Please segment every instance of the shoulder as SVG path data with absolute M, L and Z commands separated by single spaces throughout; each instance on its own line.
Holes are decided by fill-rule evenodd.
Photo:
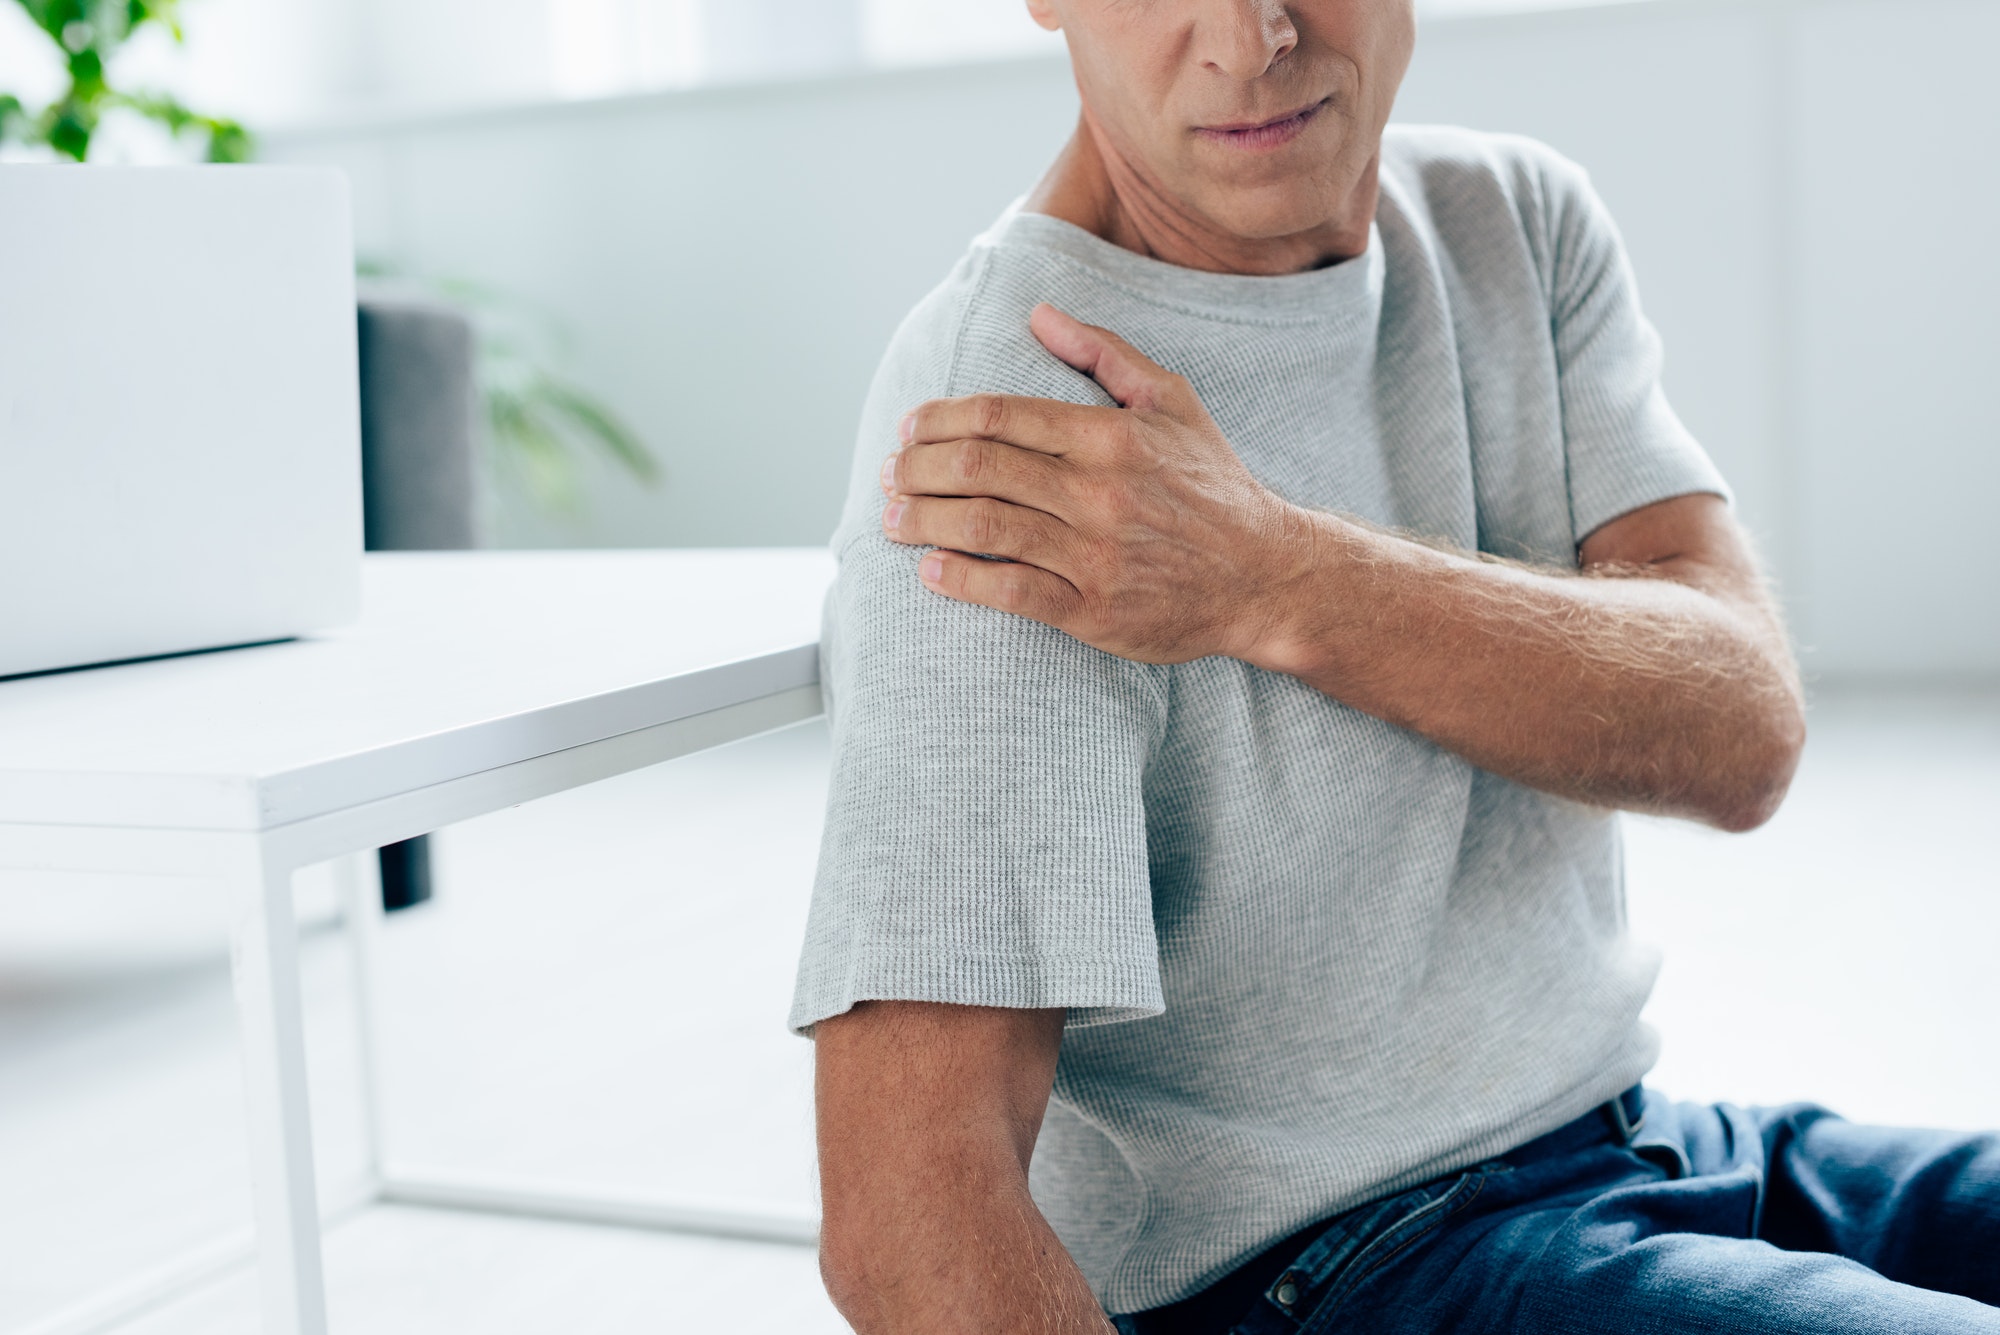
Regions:
M 891 337 L 878 366 L 876 378 L 878 389 L 886 383 L 913 390 L 939 392 L 948 381 L 969 310 L 985 278 L 985 256 L 977 246 L 959 259 L 947 276 L 909 311 Z
M 1481 257 L 1524 244 L 1545 285 L 1553 281 L 1566 234 L 1607 222 L 1584 168 L 1544 143 L 1522 135 L 1476 131 L 1459 127 L 1396 124 L 1384 132 L 1381 168 L 1384 194 L 1456 259 L 1477 262 Z
M 1081 291 L 1102 281 L 1089 268 L 1023 234 L 1031 231 L 1010 214 L 974 242 L 946 279 L 914 308 L 890 342 L 882 366 L 918 372 L 928 398 L 977 393 L 1019 394 L 1084 402 L 1106 402 L 1098 388 L 1043 348 L 1030 331 L 1029 318 L 1036 305 L 1045 302 L 1067 307 L 1089 303 Z
M 876 481 L 884 457 L 896 447 L 896 424 L 905 412 L 926 400 L 975 393 L 1002 393 L 1101 404 L 1110 402 L 1098 386 L 1043 349 L 1028 327 L 1034 305 L 1046 300 L 1076 310 L 1079 284 L 1088 281 L 1087 271 L 1056 252 L 1013 238 L 1005 217 L 972 244 L 944 279 L 913 307 L 889 340 L 863 407 L 843 515 L 833 540 L 836 548 L 877 531 L 881 499 Z
M 1550 146 L 1524 135 L 1478 131 L 1452 126 L 1394 124 L 1384 132 L 1382 154 L 1383 179 L 1435 206 L 1449 206 L 1458 200 L 1507 199 L 1522 209 L 1543 213 L 1589 187 L 1586 170 Z

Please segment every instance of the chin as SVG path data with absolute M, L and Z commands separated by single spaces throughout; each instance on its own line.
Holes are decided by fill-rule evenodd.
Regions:
M 1322 229 L 1339 217 L 1345 197 L 1341 193 L 1291 182 L 1256 185 L 1226 184 L 1211 188 L 1200 202 L 1201 211 L 1220 229 L 1247 240 L 1276 240 Z

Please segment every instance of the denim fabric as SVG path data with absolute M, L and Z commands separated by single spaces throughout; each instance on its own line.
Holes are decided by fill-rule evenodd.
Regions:
M 1675 1103 L 1636 1089 L 1621 1100 L 1493 1161 L 1345 1213 L 1238 1273 L 1259 1282 L 1237 1319 L 1190 1318 L 1200 1301 L 1113 1320 L 1126 1335 L 1321 1335 L 1326 1332 L 1583 1335 L 1709 1332 L 2000 1335 L 2000 1137 L 1857 1126 L 1809 1104 L 1764 1110 Z M 1615 1112 L 1639 1123 L 1629 1142 Z

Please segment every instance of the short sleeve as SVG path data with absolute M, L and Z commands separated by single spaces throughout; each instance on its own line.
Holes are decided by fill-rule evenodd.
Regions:
M 865 407 L 846 516 L 835 542 L 840 567 L 825 610 L 821 669 L 832 738 L 832 773 L 821 855 L 789 1024 L 799 1033 L 863 1000 L 908 1000 L 1019 1008 L 1068 1008 L 1071 1026 L 1138 1018 L 1163 1011 L 1147 861 L 1142 780 L 1164 713 L 1164 688 L 1155 669 L 1113 658 L 1047 626 L 931 593 L 917 579 L 923 549 L 892 544 L 880 533 L 876 475 L 900 414 L 917 401 L 966 389 L 952 384 L 965 315 L 948 292 L 922 306 L 896 337 Z M 1004 354 L 977 388 L 1075 398 L 1079 389 L 1053 380 L 1023 352 L 1034 375 L 1009 377 Z
M 1663 356 L 1660 338 L 1642 313 L 1634 276 L 1618 229 L 1581 168 L 1544 150 L 1552 316 L 1575 542 L 1579 542 L 1608 521 L 1652 503 L 1685 494 L 1710 493 L 1730 498 L 1728 485 L 1669 404 L 1661 383 Z

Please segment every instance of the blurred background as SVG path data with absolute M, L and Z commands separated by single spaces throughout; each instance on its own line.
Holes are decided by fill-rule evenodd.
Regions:
M 2000 1125 L 1994 811 L 2000 804 L 2000 597 L 1991 590 L 2000 466 L 1999 108 L 1990 85 L 2000 14 L 1995 0 L 1653 0 L 1573 5 L 1435 0 L 1397 115 L 1535 135 L 1585 164 L 1625 231 L 1648 311 L 1666 339 L 1668 393 L 1732 480 L 1789 610 L 1814 697 L 1813 738 L 1791 804 L 1764 831 L 1731 839 L 1660 821 L 1629 821 L 1633 924 L 1669 952 L 1652 1018 L 1667 1040 L 1658 1082 L 1689 1097 L 1823 1100 L 1863 1118 Z M 142 24 L 109 60 L 110 83 L 172 101 L 110 107 L 90 135 L 91 161 L 154 162 L 225 156 L 341 166 L 352 181 L 359 251 L 371 282 L 465 310 L 480 332 L 476 535 L 486 546 L 816 546 L 836 519 L 862 393 L 895 323 L 1055 153 L 1077 111 L 1062 47 L 1011 0 L 184 0 L 179 25 Z M 825 735 L 815 724 L 439 833 L 436 901 L 390 921 L 391 982 L 404 996 L 390 1054 L 404 1138 L 415 1158 L 721 1194 L 810 1199 L 809 1048 L 781 1031 L 825 793 Z M 36 1329 L 110 1279 L 240 1226 L 247 1217 L 222 935 L 200 893 L 56 877 L 0 895 L 0 1330 Z M 356 1331 L 601 1329 L 839 1330 L 804 1253 L 525 1224 L 412 1217 L 339 1229 L 331 1242 L 336 1327 Z M 306 876 L 323 1170 L 331 1181 L 356 1168 L 337 922 Z M 63 95 L 84 30 L 55 41 L 32 20 L 40 0 L 0 0 L 0 87 L 29 115 Z M 251 1330 L 248 1288 L 229 1279 L 129 1327 L 149 1332 Z M 47 159 L 55 150 L 17 132 L 0 159 Z
M 135 36 L 113 70 L 251 128 L 260 160 L 338 164 L 352 177 L 361 253 L 383 268 L 486 287 L 541 312 L 562 331 L 561 367 L 620 415 L 662 464 L 660 485 L 643 486 L 602 452 L 579 480 L 588 503 L 559 514 L 502 494 L 486 525 L 497 545 L 737 545 L 821 543 L 832 528 L 859 398 L 890 330 L 978 232 L 1038 175 L 1076 114 L 1060 43 L 1003 0 L 185 0 L 183 47 L 158 29 Z M 1425 33 L 1397 115 L 1531 133 L 1586 164 L 1626 231 L 1648 309 L 1666 339 L 1671 397 L 1729 475 L 1788 600 L 1815 679 L 1968 679 L 2000 675 L 2000 618 L 1979 614 L 2000 466 L 2000 411 L 1987 363 L 2000 338 L 2000 271 L 1986 238 L 2000 205 L 1987 61 L 2000 21 L 1990 0 L 1676 0 L 1571 6 L 1441 2 L 1423 6 Z M 59 89 L 57 54 L 12 0 L 0 7 L 0 85 L 31 101 Z M 150 161 L 176 151 L 158 126 L 129 114 L 109 119 L 93 157 Z

